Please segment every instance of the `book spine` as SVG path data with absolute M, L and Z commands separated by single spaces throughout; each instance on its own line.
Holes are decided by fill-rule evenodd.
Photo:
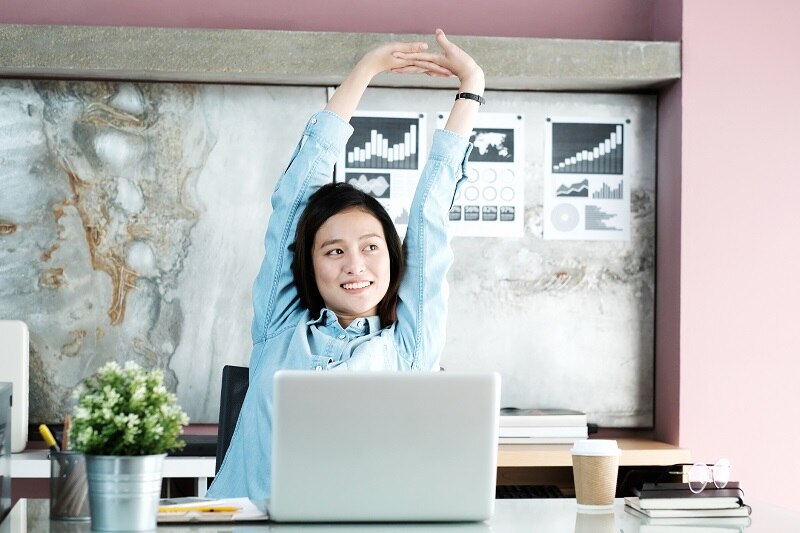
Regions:
M 574 444 L 577 440 L 581 440 L 583 438 L 559 437 L 499 437 L 499 444 Z
M 570 427 L 587 426 L 587 418 L 585 415 L 541 416 L 512 416 L 500 415 L 499 422 L 500 427 Z
M 740 489 L 716 489 L 712 490 L 706 489 L 699 493 L 692 493 L 688 488 L 683 490 L 673 490 L 659 491 L 655 490 L 647 491 L 641 491 L 638 496 L 641 500 L 664 499 L 691 499 L 695 500 L 699 499 L 716 498 L 734 498 L 743 499 L 745 493 Z
M 581 427 L 499 427 L 499 437 L 557 437 L 586 438 L 588 435 L 588 429 L 585 425 Z

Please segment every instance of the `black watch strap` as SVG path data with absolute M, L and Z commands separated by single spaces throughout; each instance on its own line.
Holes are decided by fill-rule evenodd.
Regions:
M 485 101 L 484 97 L 473 93 L 466 92 L 456 93 L 455 100 L 464 99 L 468 99 L 473 100 L 479 103 L 479 105 L 484 105 Z

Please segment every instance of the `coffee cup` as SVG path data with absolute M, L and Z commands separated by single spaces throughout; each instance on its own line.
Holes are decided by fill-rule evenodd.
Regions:
M 588 439 L 576 441 L 571 449 L 573 466 L 573 473 L 578 510 L 596 511 L 613 509 L 616 490 L 620 451 L 615 440 Z

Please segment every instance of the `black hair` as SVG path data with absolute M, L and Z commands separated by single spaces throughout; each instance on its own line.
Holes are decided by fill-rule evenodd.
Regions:
M 294 253 L 292 261 L 292 270 L 294 279 L 302 304 L 308 308 L 312 317 L 317 317 L 324 306 L 324 302 L 317 286 L 313 264 L 313 245 L 318 229 L 331 217 L 347 209 L 358 208 L 376 217 L 382 226 L 390 258 L 390 280 L 386 295 L 378 304 L 378 312 L 381 322 L 381 327 L 385 327 L 396 321 L 396 311 L 400 282 L 405 268 L 405 260 L 401 241 L 391 218 L 385 209 L 375 198 L 348 184 L 339 182 L 326 184 L 310 196 L 308 203 L 298 222 L 295 241 L 291 248 Z

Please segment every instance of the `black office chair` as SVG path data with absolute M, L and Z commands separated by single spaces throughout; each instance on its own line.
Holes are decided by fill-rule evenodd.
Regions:
M 249 384 L 249 368 L 245 367 L 227 365 L 223 367 L 220 404 L 219 420 L 217 442 L 216 465 L 215 472 L 219 471 L 234 432 L 239 415 Z

